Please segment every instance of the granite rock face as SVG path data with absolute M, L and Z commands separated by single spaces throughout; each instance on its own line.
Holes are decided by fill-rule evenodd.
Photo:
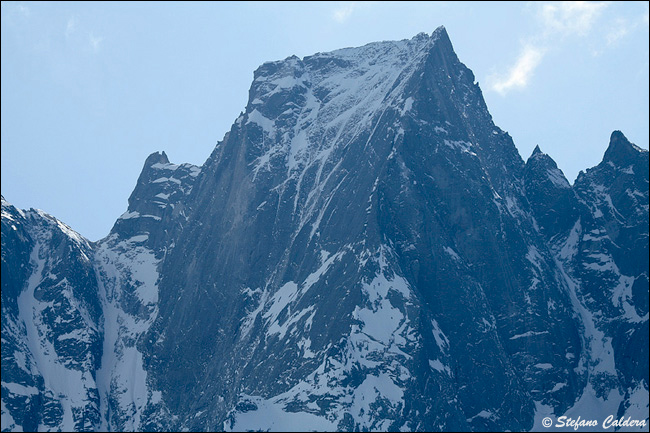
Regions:
M 2 200 L 2 428 L 95 430 L 531 430 L 547 415 L 577 414 L 586 407 L 595 413 L 648 418 L 648 154 L 615 131 L 602 163 L 580 175 L 572 187 L 552 159 L 538 149 L 524 163 L 508 134 L 494 125 L 472 72 L 459 61 L 443 27 L 428 35 L 263 64 L 255 73 L 247 106 L 202 167 L 171 164 L 164 152 L 149 156 L 125 211 L 106 238 L 92 245 L 55 219 L 38 211 L 21 211 Z M 76 377 L 68 389 L 57 388 L 50 375 L 58 369 Z

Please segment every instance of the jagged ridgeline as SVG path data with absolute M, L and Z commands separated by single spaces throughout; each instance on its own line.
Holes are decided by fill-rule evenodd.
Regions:
M 247 107 L 202 166 L 171 164 L 164 152 L 152 154 L 147 160 L 125 212 L 105 239 L 92 244 L 57 219 L 37 210 L 22 211 L 2 200 L 2 430 L 339 430 L 350 431 L 539 430 L 543 416 L 648 418 L 648 154 L 615 130 L 601 164 L 581 174 L 572 187 L 551 158 L 539 149 L 524 163 L 508 134 L 494 125 L 472 72 L 458 59 L 443 27 L 409 40 L 377 43 L 264 64 L 255 71 Z

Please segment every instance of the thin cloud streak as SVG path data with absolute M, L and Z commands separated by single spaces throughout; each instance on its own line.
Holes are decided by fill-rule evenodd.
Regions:
M 500 94 L 504 95 L 513 88 L 517 88 L 521 89 L 526 87 L 534 71 L 540 63 L 544 55 L 544 50 L 529 45 L 525 47 L 516 62 L 504 77 L 493 76 L 488 79 L 492 82 L 491 88 Z
M 68 21 L 66 27 L 65 34 L 66 38 L 69 38 L 74 32 L 76 28 L 76 21 L 75 17 L 71 17 Z
M 16 9 L 26 17 L 29 17 L 31 13 L 30 9 L 26 6 L 22 5 L 18 5 Z
M 358 2 L 346 2 L 343 5 L 334 11 L 332 16 L 335 21 L 342 23 L 348 20 L 354 11 L 357 6 Z
M 559 45 L 559 40 L 571 36 L 585 37 L 589 34 L 604 11 L 612 2 L 563 1 L 549 3 L 537 4 L 536 19 L 542 26 L 540 33 L 529 39 L 520 53 L 515 63 L 506 74 L 494 74 L 488 78 L 489 88 L 504 96 L 512 89 L 522 89 L 526 88 L 535 70 L 540 64 L 546 51 L 551 47 Z M 608 43 L 613 44 L 628 33 L 626 29 L 620 27 L 608 35 Z
M 589 33 L 594 24 L 611 2 L 564 1 L 562 2 L 557 2 L 542 4 L 538 13 L 538 19 L 542 22 L 547 36 L 556 36 L 577 35 L 584 36 Z
M 616 44 L 620 40 L 626 36 L 635 26 L 630 26 L 625 20 L 621 19 L 617 19 L 614 24 L 613 28 L 607 33 L 606 38 L 608 46 L 612 46 Z
M 341 2 L 340 7 L 334 10 L 332 14 L 332 19 L 341 24 L 349 20 L 355 12 L 356 13 L 359 9 L 366 8 L 375 5 L 380 2 L 372 1 L 364 1 L 362 2 L 352 1 L 350 2 Z
M 101 42 L 103 41 L 103 37 L 99 37 L 94 35 L 95 34 L 90 33 L 89 36 L 89 42 L 93 50 L 96 52 L 99 50 Z

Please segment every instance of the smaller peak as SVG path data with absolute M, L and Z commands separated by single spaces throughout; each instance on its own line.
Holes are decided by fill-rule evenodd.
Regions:
M 541 151 L 541 148 L 537 145 L 536 145 L 532 153 L 528 159 L 527 162 L 534 161 L 538 164 L 543 161 L 553 161 L 551 157 L 545 153 Z
M 611 133 L 609 145 L 604 155 L 603 160 L 605 162 L 611 162 L 615 164 L 625 164 L 630 162 L 629 159 L 635 157 L 644 150 L 630 142 L 620 130 L 616 130 Z
M 7 209 L 11 207 L 13 207 L 4 197 L 3 195 L 0 195 L 1 199 L 1 206 L 3 210 L 2 215 L 4 218 L 5 214 L 5 209 Z
M 282 65 L 283 66 L 290 69 L 287 70 L 292 71 L 298 69 L 298 70 L 302 69 L 303 65 L 303 60 L 295 54 L 288 57 L 281 61 L 280 61 Z
M 619 130 L 614 130 L 611 135 L 610 138 L 610 142 L 616 140 L 623 140 L 627 141 L 627 139 L 623 133 Z
M 274 76 L 282 77 L 283 76 L 297 76 L 301 75 L 304 67 L 303 61 L 297 55 L 292 55 L 282 60 L 269 61 L 265 62 L 254 71 L 254 81 L 264 81 Z
M 14 219 L 13 218 L 10 214 L 15 213 L 17 214 L 24 217 L 24 214 L 22 210 L 17 208 L 10 203 L 10 202 L 6 200 L 4 196 L 2 194 L 1 198 L 2 216 L 4 218 Z
M 148 167 L 153 165 L 157 163 L 165 164 L 169 164 L 169 159 L 164 151 L 160 152 L 155 152 L 149 155 L 146 160 L 145 163 L 145 167 Z
M 413 37 L 413 40 L 427 40 L 429 39 L 429 35 L 425 32 L 421 32 L 419 33 Z

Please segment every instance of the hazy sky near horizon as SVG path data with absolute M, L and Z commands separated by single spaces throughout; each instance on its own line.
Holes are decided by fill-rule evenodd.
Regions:
M 474 71 L 496 125 L 509 132 L 525 161 L 537 144 L 556 161 L 572 184 L 579 171 L 600 163 L 612 131 L 619 128 L 637 146 L 648 149 L 649 86 L 648 2 L 219 2 L 201 3 L 1 2 L 1 193 L 18 208 L 38 208 L 50 213 L 93 241 L 104 237 L 124 210 L 147 155 L 164 149 L 172 162 L 202 164 L 245 106 L 254 70 L 262 63 L 295 55 L 300 57 L 376 41 L 406 39 L 444 24 L 461 61 Z

